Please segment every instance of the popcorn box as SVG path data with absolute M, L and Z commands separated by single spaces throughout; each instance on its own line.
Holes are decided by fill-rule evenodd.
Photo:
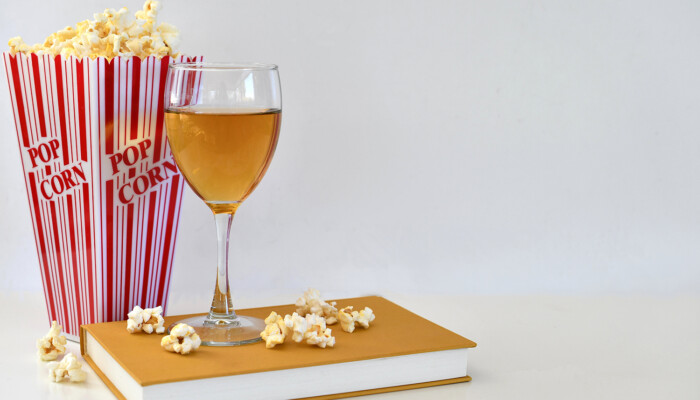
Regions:
M 164 94 L 168 65 L 173 59 L 169 57 L 116 57 L 110 61 L 101 56 L 95 59 L 32 54 L 28 55 L 3 53 L 4 61 L 32 219 L 49 321 L 57 320 L 71 339 L 77 340 L 80 325 L 124 319 L 134 305 L 151 308 L 159 305 L 166 306 L 184 182 L 172 158 L 164 130 Z M 198 95 L 194 75 L 189 83 L 191 95 Z M 200 61 L 202 57 L 190 58 L 179 56 L 176 61 Z

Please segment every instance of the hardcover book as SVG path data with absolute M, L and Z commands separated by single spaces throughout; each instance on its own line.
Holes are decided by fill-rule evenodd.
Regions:
M 162 335 L 128 334 L 125 321 L 81 325 L 81 352 L 84 358 L 116 396 L 121 399 L 144 399 L 201 398 L 205 396 L 223 396 L 241 399 L 281 399 L 298 398 L 331 399 L 470 381 L 467 371 L 467 350 L 476 346 L 474 342 L 435 324 L 381 297 L 372 296 L 337 300 L 337 307 L 353 306 L 357 311 L 367 306 L 373 309 L 376 317 L 368 329 L 357 327 L 353 333 L 343 332 L 339 324 L 329 326 L 336 339 L 335 347 L 324 349 L 290 340 L 271 349 L 266 349 L 264 342 L 234 347 L 202 347 L 187 356 L 168 352 L 159 347 Z M 295 305 L 284 305 L 243 310 L 239 313 L 265 319 L 272 310 L 282 315 L 294 313 Z M 187 316 L 165 316 L 166 326 Z

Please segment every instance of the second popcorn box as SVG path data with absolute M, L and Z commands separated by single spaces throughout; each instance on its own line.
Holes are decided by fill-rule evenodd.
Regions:
M 146 308 L 166 306 L 184 183 L 172 158 L 164 129 L 164 94 L 168 65 L 174 61 L 194 61 L 202 59 L 166 54 L 121 56 L 117 49 L 116 57 L 82 56 L 74 50 L 76 46 L 45 50 L 19 48 L 3 54 L 36 243 L 49 321 L 57 320 L 72 339 L 77 339 L 80 324 L 125 319 L 128 312 L 136 305 Z M 129 25 L 154 30 L 148 15 L 142 14 L 141 23 L 137 12 L 137 20 Z M 142 39 L 137 50 L 145 51 Z

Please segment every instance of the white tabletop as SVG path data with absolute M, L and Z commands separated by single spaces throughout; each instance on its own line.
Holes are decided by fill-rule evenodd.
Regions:
M 700 399 L 700 297 L 650 297 L 628 296 L 583 297 L 563 296 L 414 296 L 384 293 L 385 297 L 476 342 L 478 346 L 470 351 L 468 370 L 473 382 L 370 396 L 364 398 L 389 399 L 505 399 L 509 398 L 556 399 L 657 399 L 661 398 Z M 83 384 L 53 383 L 48 380 L 45 364 L 36 359 L 35 341 L 47 331 L 44 303 L 40 293 L 2 293 L 0 297 L 0 315 L 5 323 L 0 335 L 4 344 L 0 373 L 3 394 L 11 394 L 12 398 L 73 399 L 114 399 L 113 395 L 87 365 L 88 379 Z M 182 297 L 172 297 L 169 311 L 174 314 L 193 312 L 192 305 L 202 302 Z M 289 303 L 288 297 L 282 296 L 271 299 L 246 299 L 238 302 L 241 308 Z M 79 355 L 79 344 L 69 343 L 68 350 Z

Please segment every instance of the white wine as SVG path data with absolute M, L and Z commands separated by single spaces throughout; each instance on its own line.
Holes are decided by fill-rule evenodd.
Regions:
M 179 109 L 166 111 L 165 119 L 170 147 L 180 171 L 196 194 L 205 201 L 214 212 L 234 212 L 238 206 L 255 188 L 265 174 L 273 155 L 277 144 L 282 113 L 278 110 L 238 110 L 234 113 L 218 109 Z

